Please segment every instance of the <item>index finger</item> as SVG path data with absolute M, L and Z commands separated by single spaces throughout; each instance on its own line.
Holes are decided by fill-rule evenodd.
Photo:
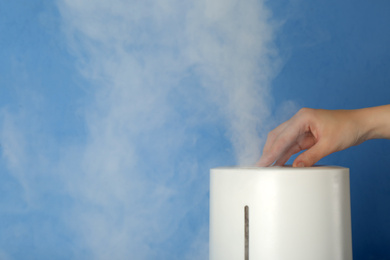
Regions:
M 269 132 L 263 151 L 262 155 L 258 162 L 255 164 L 260 167 L 270 166 L 276 159 L 271 154 L 272 148 L 279 135 L 285 130 L 288 124 L 288 120 Z
M 263 154 L 259 161 L 258 160 L 257 166 L 263 167 L 264 166 L 269 166 L 277 160 L 282 157 L 287 153 L 292 146 L 297 142 L 298 138 L 302 132 L 302 128 L 304 128 L 304 124 L 302 124 L 301 120 L 296 119 L 295 121 L 296 117 L 294 117 L 287 121 L 272 131 L 270 133 L 263 151 Z

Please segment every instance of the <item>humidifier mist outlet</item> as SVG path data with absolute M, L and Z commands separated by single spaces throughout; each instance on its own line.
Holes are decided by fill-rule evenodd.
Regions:
M 220 260 L 239 259 L 250 260 L 254 259 L 280 260 L 352 260 L 351 218 L 350 211 L 349 169 L 341 167 L 314 167 L 300 168 L 284 167 L 250 168 L 226 167 L 212 169 L 210 175 L 210 260 Z

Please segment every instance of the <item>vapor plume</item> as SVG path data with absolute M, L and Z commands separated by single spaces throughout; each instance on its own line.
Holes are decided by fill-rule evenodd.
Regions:
M 273 46 L 274 28 L 270 21 L 271 14 L 262 1 L 253 0 L 243 1 L 234 0 L 192 1 L 167 0 L 163 1 L 103 0 L 65 0 L 57 2 L 61 17 L 61 25 L 69 52 L 74 56 L 79 73 L 87 80 L 89 97 L 81 109 L 85 122 L 85 138 L 61 147 L 58 152 L 58 159 L 41 166 L 58 173 L 56 180 L 61 188 L 60 193 L 67 198 L 59 221 L 70 229 L 73 235 L 72 257 L 79 259 L 208 259 L 208 168 L 224 164 L 251 165 L 258 159 L 264 140 L 265 121 L 269 115 L 269 86 L 278 66 L 278 56 Z M 24 142 L 19 142 L 3 152 L 3 158 L 9 161 L 11 171 L 20 172 L 15 158 L 29 158 Z M 7 117 L 3 122 L 1 139 L 10 143 L 14 140 L 24 140 L 24 129 L 14 129 L 11 134 L 7 129 L 18 127 Z M 21 174 L 17 176 L 24 184 L 24 191 L 35 184 Z

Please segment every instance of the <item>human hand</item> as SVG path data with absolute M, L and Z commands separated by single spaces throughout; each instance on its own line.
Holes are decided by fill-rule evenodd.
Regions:
M 366 120 L 362 120 L 370 116 L 369 111 L 362 110 L 328 110 L 303 108 L 289 120 L 280 125 L 269 133 L 262 155 L 256 166 L 269 166 L 273 164 L 279 166 L 284 165 L 292 155 L 307 149 L 294 160 L 293 167 L 308 167 L 313 165 L 322 158 L 334 152 L 343 150 L 351 146 L 359 144 L 370 138 L 376 138 L 372 134 L 370 124 L 365 124 Z

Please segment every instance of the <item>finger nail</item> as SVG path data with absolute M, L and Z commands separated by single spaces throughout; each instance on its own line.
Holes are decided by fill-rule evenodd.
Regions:
M 305 167 L 304 163 L 302 162 L 300 162 L 296 165 L 299 167 Z

